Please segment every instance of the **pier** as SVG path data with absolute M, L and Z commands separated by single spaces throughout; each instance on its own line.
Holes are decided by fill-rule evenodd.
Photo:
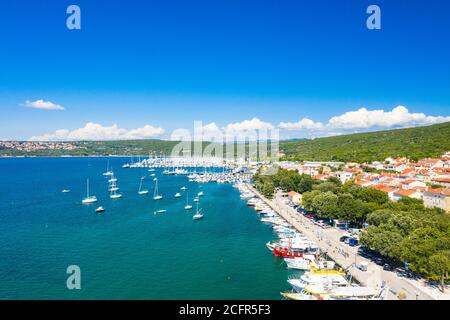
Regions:
M 247 187 L 253 192 L 292 226 L 311 240 L 316 242 L 322 251 L 350 274 L 356 281 L 365 286 L 369 286 L 380 289 L 383 284 L 389 287 L 386 295 L 386 299 L 391 300 L 431 300 L 435 299 L 434 297 L 423 290 L 422 286 L 414 282 L 418 280 L 405 279 L 390 271 L 384 271 L 382 267 L 377 265 L 373 262 L 358 255 L 356 247 L 351 247 L 342 244 L 339 240 L 341 232 L 335 228 L 323 229 L 315 225 L 309 220 L 301 214 L 285 203 L 285 199 L 277 192 L 273 201 L 266 198 L 250 185 Z M 357 262 L 365 261 L 368 265 L 367 271 L 362 271 L 356 267 Z

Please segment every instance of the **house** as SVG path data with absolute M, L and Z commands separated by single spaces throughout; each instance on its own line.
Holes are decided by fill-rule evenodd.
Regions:
M 292 202 L 297 204 L 301 203 L 302 199 L 302 195 L 294 191 L 290 191 L 289 193 L 288 191 L 288 199 Z
M 394 193 L 399 189 L 390 186 L 378 185 L 373 185 L 375 186 L 371 186 L 386 193 L 391 200 L 394 201 Z
M 437 207 L 442 209 L 446 211 L 446 212 L 450 212 L 450 189 L 448 188 L 442 188 L 438 189 L 430 189 L 426 190 L 423 194 L 423 197 L 424 205 L 429 208 Z
M 431 181 L 436 184 L 438 184 L 444 186 L 448 188 L 450 188 L 450 178 L 440 177 L 434 177 L 436 178 L 432 178 Z
M 409 179 L 401 182 L 402 186 L 402 189 L 406 190 L 410 190 L 415 188 L 417 187 L 421 187 L 425 188 L 426 186 L 426 184 L 424 182 L 411 179 Z
M 352 172 L 342 171 L 344 172 L 340 172 L 338 177 L 343 185 L 345 183 L 350 180 L 351 180 L 353 175 Z
M 395 191 L 393 194 L 393 200 L 396 201 L 397 201 L 404 197 L 408 197 L 418 199 L 422 199 L 422 195 L 421 193 L 416 191 L 417 190 L 407 190 L 402 189 Z
M 354 185 L 360 186 L 361 187 L 365 187 L 369 186 L 373 184 L 371 181 L 365 180 L 359 180 L 355 182 L 354 181 Z

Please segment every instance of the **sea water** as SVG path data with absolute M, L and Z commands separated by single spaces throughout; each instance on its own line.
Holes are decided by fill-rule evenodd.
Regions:
M 286 281 L 293 272 L 287 270 L 282 260 L 273 256 L 264 245 L 275 238 L 271 227 L 260 222 L 257 214 L 240 199 L 238 190 L 227 184 L 189 182 L 186 176 L 168 176 L 162 174 L 162 168 L 150 173 L 147 168 L 121 168 L 130 158 L 110 157 L 86 158 L 0 158 L 0 299 L 281 299 L 280 292 L 290 288 Z M 108 191 L 108 177 L 104 177 L 108 160 L 118 180 L 119 193 L 124 194 L 122 199 L 111 200 Z M 81 290 L 67 289 L 67 266 L 78 265 L 81 271 Z M 199 202 L 205 217 L 201 220 L 191 219 L 196 207 L 192 200 L 201 190 L 205 194 Z M 99 198 L 96 204 L 84 205 L 80 202 L 86 195 L 86 179 L 90 179 L 90 194 Z M 153 173 L 157 175 L 159 192 L 164 198 L 159 201 L 153 200 Z M 140 177 L 145 177 L 142 188 L 149 190 L 149 195 L 138 195 Z M 187 192 L 193 210 L 185 210 Z M 94 212 L 99 205 L 107 210 L 100 215 Z M 164 213 L 154 214 L 156 210 L 168 210 Z M 182 198 L 173 197 L 178 192 L 182 193 Z M 71 189 L 70 193 L 62 193 L 62 189 Z M 187 191 L 180 191 L 181 186 L 187 186 Z

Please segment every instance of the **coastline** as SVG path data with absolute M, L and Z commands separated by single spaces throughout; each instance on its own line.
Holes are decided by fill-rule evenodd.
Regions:
M 297 213 L 294 209 L 282 203 L 278 193 L 273 200 L 267 199 L 249 184 L 247 186 L 254 194 L 268 205 L 292 226 L 311 240 L 316 242 L 323 252 L 351 275 L 356 281 L 365 286 L 380 287 L 383 282 L 389 286 L 386 300 L 400 300 L 398 296 L 400 292 L 405 294 L 405 300 L 435 300 L 436 298 L 418 285 L 407 279 L 398 277 L 395 273 L 385 271 L 379 266 L 369 260 L 357 255 L 357 248 L 353 247 L 343 246 L 339 240 L 339 231 L 331 229 L 326 230 L 320 229 L 302 215 Z M 363 272 L 356 267 L 357 262 L 365 261 L 369 265 L 367 271 Z

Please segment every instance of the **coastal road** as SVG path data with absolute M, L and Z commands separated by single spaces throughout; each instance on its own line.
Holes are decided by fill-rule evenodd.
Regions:
M 286 203 L 286 198 L 283 198 L 278 192 L 273 201 L 267 199 L 249 185 L 250 189 L 295 228 L 306 236 L 311 240 L 317 242 L 322 251 L 326 252 L 328 256 L 345 269 L 361 284 L 367 286 L 371 286 L 379 289 L 383 283 L 387 285 L 389 289 L 385 296 L 388 300 L 398 300 L 400 295 L 404 300 L 432 300 L 435 298 L 426 292 L 419 283 L 415 283 L 399 276 L 394 272 L 388 271 L 384 271 L 382 267 L 369 260 L 362 257 L 357 254 L 357 247 L 351 247 L 339 241 L 342 234 L 340 230 L 333 228 L 324 229 L 316 225 L 309 220 Z M 369 264 L 367 271 L 362 271 L 353 265 L 361 261 L 365 261 Z M 395 290 L 395 294 L 390 290 Z

